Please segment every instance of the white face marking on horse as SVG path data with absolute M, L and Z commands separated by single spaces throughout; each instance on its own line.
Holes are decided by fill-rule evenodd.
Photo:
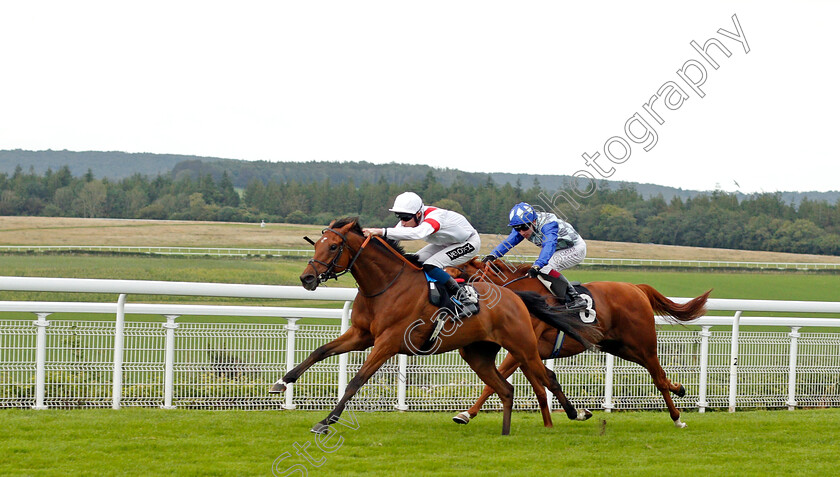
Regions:
M 323 242 L 327 241 L 327 237 L 323 237 L 321 240 L 321 242 Z

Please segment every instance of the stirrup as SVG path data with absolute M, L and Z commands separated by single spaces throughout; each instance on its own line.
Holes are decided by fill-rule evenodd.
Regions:
M 572 301 L 566 304 L 566 307 L 568 310 L 581 311 L 588 309 L 588 303 L 582 296 L 578 295 Z
M 462 285 L 456 295 L 457 300 L 465 304 L 473 304 L 473 305 L 478 303 L 478 295 L 475 289 L 470 285 Z
M 467 317 L 478 313 L 478 297 L 477 293 L 473 287 L 469 285 L 466 285 L 461 287 L 455 295 L 450 297 L 450 299 L 455 306 L 455 311 L 458 315 Z

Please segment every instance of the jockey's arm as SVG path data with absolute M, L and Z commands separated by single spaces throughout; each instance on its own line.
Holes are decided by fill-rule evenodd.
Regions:
M 386 238 L 396 240 L 418 240 L 423 239 L 436 232 L 435 228 L 428 222 L 424 221 L 415 227 L 394 227 L 385 229 L 383 234 Z
M 512 230 L 509 236 L 501 243 L 496 247 L 494 249 L 491 253 L 494 257 L 500 258 L 521 242 L 523 238 L 521 234 L 514 230 Z
M 542 247 L 539 256 L 534 264 L 537 267 L 541 268 L 545 266 L 556 251 L 559 229 L 557 222 L 550 222 L 544 225 L 540 231 L 542 235 Z

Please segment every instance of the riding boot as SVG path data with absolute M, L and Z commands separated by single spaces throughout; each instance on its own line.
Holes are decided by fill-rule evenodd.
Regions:
M 566 305 L 567 309 L 577 311 L 585 310 L 589 307 L 586 301 L 568 281 L 562 274 L 557 277 L 551 277 L 551 292 L 559 298 L 565 299 L 564 292 L 568 295 L 569 299 Z
M 451 277 L 443 284 L 449 294 L 452 301 L 456 306 L 459 315 L 466 316 L 470 316 L 478 312 L 477 301 L 477 296 L 466 289 L 461 287 L 455 280 L 455 279 Z

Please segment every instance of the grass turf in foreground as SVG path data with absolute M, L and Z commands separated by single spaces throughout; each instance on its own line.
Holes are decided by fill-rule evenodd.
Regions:
M 334 424 L 335 434 L 319 449 L 309 426 L 326 416 L 325 412 L 188 411 L 184 410 L 126 409 L 118 411 L 108 410 L 8 410 L 0 412 L 5 429 L 0 440 L 0 475 L 271 475 L 273 463 L 275 475 L 305 475 L 293 469 L 305 469 L 308 475 L 531 475 L 538 472 L 567 475 L 750 475 L 835 475 L 840 459 L 833 450 L 840 435 L 837 425 L 840 409 L 686 414 L 687 429 L 675 429 L 665 412 L 597 413 L 589 422 L 570 422 L 561 414 L 554 414 L 555 428 L 544 429 L 538 413 L 514 413 L 511 437 L 500 436 L 501 414 L 487 412 L 465 427 L 451 422 L 449 413 L 345 413 L 346 425 Z M 309 460 L 298 454 L 296 449 L 305 449 Z

